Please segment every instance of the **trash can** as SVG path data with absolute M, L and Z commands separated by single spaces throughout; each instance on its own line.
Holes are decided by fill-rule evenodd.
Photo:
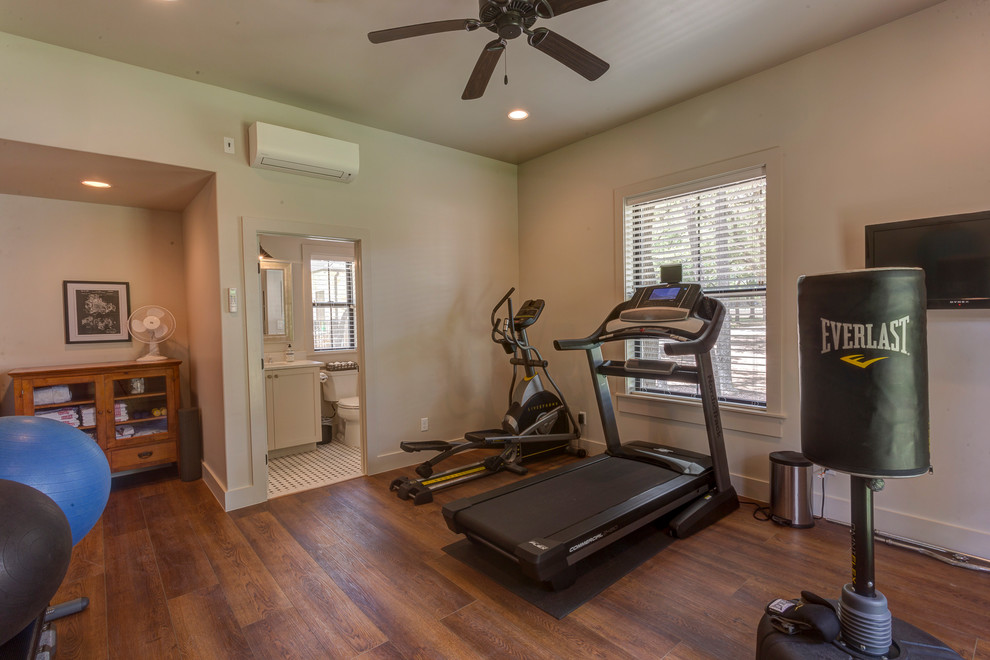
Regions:
M 322 445 L 330 443 L 333 437 L 333 417 L 324 417 L 321 419 L 322 431 L 322 436 L 321 440 L 317 442 L 318 445 Z
M 809 528 L 814 526 L 814 521 L 811 504 L 812 498 L 812 471 L 813 463 L 798 452 L 790 451 L 771 452 L 769 458 L 771 466 L 770 493 L 770 517 L 775 523 L 796 528 Z

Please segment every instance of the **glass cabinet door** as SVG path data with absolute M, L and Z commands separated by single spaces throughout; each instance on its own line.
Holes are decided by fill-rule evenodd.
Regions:
M 33 388 L 27 388 L 23 394 L 24 414 L 56 420 L 79 429 L 98 442 L 99 438 L 98 428 L 103 424 L 103 411 L 99 409 L 99 401 L 101 396 L 102 376 L 80 376 L 74 378 L 40 379 L 33 383 Z
M 108 447 L 118 447 L 139 444 L 145 444 L 167 435 L 170 423 L 176 422 L 169 419 L 168 394 L 168 380 L 163 373 L 145 372 L 139 375 L 127 374 L 108 376 L 111 395 L 108 399 L 108 420 L 109 424 Z

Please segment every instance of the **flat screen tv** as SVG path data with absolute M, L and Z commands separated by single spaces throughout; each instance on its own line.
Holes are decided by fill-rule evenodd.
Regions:
M 927 305 L 929 309 L 990 308 L 990 211 L 870 225 L 866 229 L 866 267 L 919 267 L 924 269 L 927 293 Z

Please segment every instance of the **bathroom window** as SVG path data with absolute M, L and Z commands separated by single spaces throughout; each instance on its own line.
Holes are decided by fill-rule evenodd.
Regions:
M 354 261 L 313 255 L 310 259 L 313 331 L 313 347 L 315 351 L 356 350 Z

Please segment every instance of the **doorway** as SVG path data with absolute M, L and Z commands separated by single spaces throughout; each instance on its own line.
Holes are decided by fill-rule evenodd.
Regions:
M 247 316 L 252 462 L 256 489 L 267 499 L 335 483 L 367 474 L 364 423 L 368 410 L 365 381 L 367 346 L 364 324 L 364 285 L 361 273 L 366 240 L 360 231 L 276 220 L 242 220 L 245 257 L 245 312 Z M 290 365 L 301 365 L 322 379 L 318 387 L 319 431 L 318 440 L 285 451 L 269 452 L 269 396 L 266 390 L 265 365 L 286 364 L 289 345 L 293 354 Z M 262 258 L 281 265 L 286 288 L 270 300 L 283 306 L 284 323 L 268 323 L 280 336 L 265 336 L 266 323 L 278 310 L 269 310 L 269 299 L 262 290 Z M 329 400 L 323 383 L 340 364 L 355 367 L 351 405 L 342 411 L 339 401 Z
M 311 443 L 274 451 L 269 441 L 268 494 L 269 499 L 362 476 L 359 381 L 360 369 L 357 323 L 358 309 L 356 295 L 359 266 L 355 241 L 319 237 L 260 233 L 258 237 L 261 272 L 262 325 L 265 365 L 291 360 L 296 365 L 319 363 L 320 438 L 314 447 Z M 267 396 L 266 414 L 272 416 L 273 397 Z M 309 373 L 318 371 L 315 367 L 303 367 Z M 272 284 L 272 273 L 281 276 Z M 287 371 L 279 368 L 284 382 Z M 288 401 L 288 405 L 299 405 L 300 401 Z M 269 419 L 269 433 L 274 432 Z

